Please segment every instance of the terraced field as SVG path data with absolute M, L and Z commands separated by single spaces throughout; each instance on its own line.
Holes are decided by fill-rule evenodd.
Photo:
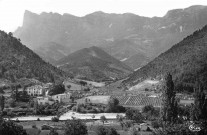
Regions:
M 129 108 L 129 106 L 132 107 L 143 107 L 147 105 L 153 105 L 155 107 L 160 107 L 161 105 L 161 98 L 157 97 L 148 97 L 144 95 L 140 94 L 139 95 L 133 96 L 123 96 L 119 95 L 119 96 L 114 95 L 110 97 L 113 98 L 117 98 L 119 100 L 119 104 L 126 107 L 128 106 Z

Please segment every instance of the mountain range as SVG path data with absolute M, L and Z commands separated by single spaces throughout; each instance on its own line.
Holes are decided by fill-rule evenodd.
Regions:
M 177 9 L 168 11 L 166 15 L 162 17 L 144 17 L 130 13 L 120 14 L 110 14 L 99 11 L 82 17 L 77 17 L 69 14 L 47 13 L 36 14 L 29 11 L 25 11 L 23 25 L 14 32 L 14 36 L 21 39 L 22 42 L 37 53 L 43 58 L 52 63 L 64 57 L 66 53 L 61 51 L 63 46 L 67 48 L 67 54 L 69 54 L 83 48 L 87 48 L 93 46 L 98 46 L 117 59 L 125 61 L 127 60 L 126 64 L 134 69 L 140 68 L 141 67 L 160 54 L 168 49 L 188 35 L 207 24 L 207 7 L 205 6 L 196 5 L 183 9 Z M 46 48 L 50 48 L 50 46 L 44 46 L 44 44 L 48 44 L 52 43 L 60 46 L 61 47 L 55 46 L 56 51 L 48 49 L 43 50 L 42 47 Z M 49 53 L 50 51 L 57 52 L 57 54 Z M 143 61 L 137 60 L 141 57 L 143 57 Z
M 61 69 L 66 72 L 67 72 L 72 75 L 76 78 L 91 80 L 96 81 L 101 81 L 119 79 L 126 77 L 128 75 L 133 72 L 133 70 L 125 64 L 114 58 L 101 49 L 95 46 L 90 47 L 82 49 L 72 53 L 65 57 L 57 61 L 56 65 Z
M 195 86 L 196 82 L 200 82 L 204 87 L 206 90 L 207 86 L 207 33 L 207 25 L 201 29 L 196 31 L 192 34 L 183 39 L 182 41 L 176 44 L 168 50 L 160 55 L 143 67 L 135 72 L 127 79 L 122 83 L 126 86 L 133 86 L 144 80 L 149 79 L 162 79 L 165 74 L 170 73 L 172 74 L 174 82 L 176 87 L 181 90 L 185 88 L 189 88 L 187 90 L 191 87 Z M 193 88 L 192 91 L 190 92 L 193 92 Z
M 53 82 L 61 80 L 66 74 L 61 70 L 44 61 L 36 54 L 35 53 L 20 42 L 20 39 L 13 37 L 12 32 L 8 34 L 0 30 L 0 78 L 9 80 L 13 82 L 17 81 L 22 78 L 31 78 L 36 79 L 42 82 Z

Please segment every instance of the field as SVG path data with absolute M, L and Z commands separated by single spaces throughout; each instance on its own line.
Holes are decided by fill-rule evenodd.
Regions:
M 22 125 L 29 135 L 37 135 L 38 131 L 39 132 L 41 133 L 38 135 L 47 135 L 49 132 L 49 130 L 41 130 L 41 126 L 45 124 L 48 125 L 52 126 L 56 126 L 60 127 L 63 126 L 64 122 L 60 122 L 42 121 L 33 121 L 29 122 L 21 122 L 17 124 Z M 107 121 L 104 125 L 101 121 L 91 121 L 89 120 L 86 124 L 87 126 L 89 135 L 96 135 L 95 131 L 98 126 L 102 125 L 106 127 L 112 127 L 116 129 L 120 135 L 126 135 L 130 132 L 128 130 L 124 129 L 122 131 L 122 128 L 119 123 L 115 120 L 111 120 Z M 151 132 L 146 132 L 146 127 L 142 127 L 142 132 L 141 130 L 142 135 L 151 135 Z M 64 133 L 64 131 L 62 130 L 58 130 L 59 135 L 63 135 Z M 36 125 L 37 128 L 32 128 L 32 125 Z
M 110 100 L 110 96 L 90 96 L 77 100 L 77 103 L 84 103 L 86 99 L 89 100 L 90 103 L 99 104 L 108 104 L 109 100 Z
M 159 81 L 157 80 L 146 80 L 142 82 L 141 82 L 134 86 L 130 88 L 129 87 L 129 91 L 131 91 L 144 90 L 146 88 L 150 89 L 154 87 L 154 86 L 159 84 Z
M 111 96 L 111 98 L 115 98 L 119 100 L 119 104 L 126 107 L 129 106 L 133 107 L 132 106 L 142 107 L 148 105 L 153 105 L 155 107 L 160 107 L 161 103 L 161 99 L 158 97 L 148 97 L 144 95 L 140 94 L 136 95 L 128 96 L 124 96 L 118 95 L 120 96 L 115 95 Z

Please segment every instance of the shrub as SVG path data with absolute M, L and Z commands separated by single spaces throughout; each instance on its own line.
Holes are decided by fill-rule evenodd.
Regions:
M 52 117 L 51 121 L 56 122 L 60 121 L 59 120 L 59 118 L 57 117 Z
M 36 128 L 38 127 L 34 124 L 33 126 L 32 124 L 32 128 L 38 129 Z
M 37 121 L 40 121 L 39 117 L 38 119 L 37 117 Z
M 65 135 L 88 135 L 87 126 L 82 121 L 77 119 L 72 119 L 74 120 L 69 120 L 65 122 Z
M 153 128 L 157 128 L 162 127 L 162 125 L 158 120 L 156 121 L 152 121 L 152 126 Z
M 102 126 L 98 126 L 96 130 L 95 131 L 97 135 L 119 135 L 117 131 L 115 130 L 117 129 L 111 128 L 110 128 Z

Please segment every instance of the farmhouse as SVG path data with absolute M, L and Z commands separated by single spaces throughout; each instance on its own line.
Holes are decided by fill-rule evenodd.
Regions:
M 69 102 L 71 95 L 71 93 L 62 93 L 64 94 L 59 94 L 51 96 L 51 98 L 55 101 L 61 102 L 66 101 L 68 100 Z
M 48 104 L 50 105 L 54 103 L 55 102 L 48 97 L 37 97 L 36 100 L 39 105 L 43 105 Z

